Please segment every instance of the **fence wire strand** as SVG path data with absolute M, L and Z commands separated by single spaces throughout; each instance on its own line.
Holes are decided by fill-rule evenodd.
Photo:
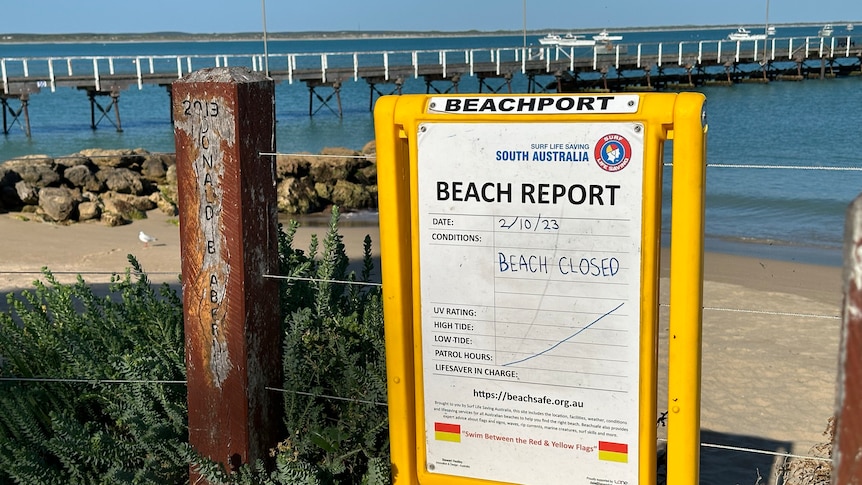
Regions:
M 735 451 L 774 456 L 778 456 L 787 458 L 804 459 L 827 462 L 831 462 L 832 460 L 828 458 L 819 457 L 772 451 L 751 448 L 700 442 L 701 447 L 719 449 L 730 451 Z M 668 439 L 660 438 L 657 440 L 666 443 Z
M 188 381 L 154 380 L 129 380 L 107 379 L 86 379 L 82 378 L 74 379 L 44 378 L 6 378 L 0 378 L 0 382 L 59 383 L 86 384 L 90 385 L 111 384 L 152 384 L 175 385 L 186 385 Z M 819 457 L 780 452 L 752 448 L 701 442 L 700 446 L 707 448 L 783 457 L 788 458 L 813 460 L 831 463 L 831 459 Z M 302 396 L 377 406 L 388 407 L 388 403 L 384 402 L 351 398 L 271 387 L 267 386 L 265 390 L 285 394 L 293 394 Z M 657 440 L 666 443 L 666 439 L 660 438 Z
M 314 278 L 278 275 L 264 274 L 263 277 L 266 278 L 293 281 L 300 281 L 311 282 L 328 283 L 349 285 L 382 287 L 382 283 L 372 282 L 338 280 Z

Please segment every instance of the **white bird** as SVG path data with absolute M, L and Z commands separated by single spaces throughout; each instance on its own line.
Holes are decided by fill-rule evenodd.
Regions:
M 139 240 L 144 243 L 144 248 L 147 248 L 149 243 L 157 240 L 158 239 L 154 237 L 147 234 L 140 230 L 139 235 Z

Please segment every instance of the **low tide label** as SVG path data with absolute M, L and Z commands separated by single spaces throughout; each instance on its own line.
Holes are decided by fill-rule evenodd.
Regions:
M 640 280 L 643 179 L 643 125 L 634 122 L 558 123 L 424 123 L 418 132 L 418 227 L 421 330 L 425 466 L 427 473 L 527 484 L 630 484 L 637 483 Z

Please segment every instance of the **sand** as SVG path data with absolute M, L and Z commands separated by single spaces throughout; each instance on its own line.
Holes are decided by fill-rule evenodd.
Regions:
M 769 455 L 716 449 L 708 445 L 727 445 L 773 452 L 807 455 L 811 447 L 826 440 L 822 434 L 834 409 L 842 291 L 841 268 L 707 253 L 705 259 L 702 401 L 702 441 L 701 484 L 743 484 L 768 483 L 778 483 L 776 465 L 784 459 Z M 80 272 L 89 283 L 102 284 L 108 281 L 112 272 L 122 272 L 128 266 L 127 254 L 134 254 L 154 282 L 176 283 L 180 269 L 179 229 L 175 220 L 151 210 L 147 219 L 113 229 L 95 223 L 61 226 L 21 220 L 22 214 L 0 214 L 0 294 L 28 287 L 45 265 L 67 282 Z M 377 226 L 372 225 L 343 225 L 340 230 L 351 258 L 360 257 L 365 234 L 372 235 L 374 253 L 379 255 Z M 667 256 L 663 262 L 660 341 L 667 340 Z M 317 223 L 301 227 L 293 247 L 306 249 L 312 233 L 325 234 L 326 227 Z M 145 249 L 137 236 L 141 229 L 159 239 Z M 660 345 L 660 361 L 666 361 L 666 347 Z M 660 397 L 664 394 L 664 378 L 660 378 Z

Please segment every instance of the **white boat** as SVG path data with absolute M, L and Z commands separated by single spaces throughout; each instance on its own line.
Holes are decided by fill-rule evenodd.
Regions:
M 770 36 L 775 36 L 776 34 L 776 27 L 773 25 L 771 25 L 767 27 L 767 35 Z
M 850 23 L 844 28 L 849 32 L 853 31 L 854 27 L 855 26 L 851 23 Z
M 826 24 L 819 30 L 818 35 L 820 37 L 830 37 L 834 34 L 834 29 L 832 25 L 830 24 Z
M 608 43 L 614 41 L 619 41 L 623 39 L 623 36 L 617 35 L 610 35 L 607 30 L 603 30 L 598 34 L 593 36 L 592 39 L 598 43 Z
M 561 39 L 558 43 L 559 46 L 569 47 L 588 46 L 592 46 L 596 44 L 596 41 L 587 39 L 582 35 L 573 35 L 569 34 Z
M 728 35 L 728 39 L 732 41 L 760 40 L 765 40 L 768 36 L 765 34 L 752 34 L 749 30 L 742 27 L 738 27 L 737 31 L 732 33 Z
M 556 45 L 562 38 L 558 35 L 549 33 L 546 36 L 539 39 L 539 43 L 542 45 Z
M 570 47 L 591 46 L 595 45 L 595 41 L 587 39 L 582 35 L 578 35 L 568 34 L 564 36 L 560 36 L 555 34 L 549 34 L 544 37 L 539 39 L 539 43 L 543 45 L 549 45 L 563 47 Z

